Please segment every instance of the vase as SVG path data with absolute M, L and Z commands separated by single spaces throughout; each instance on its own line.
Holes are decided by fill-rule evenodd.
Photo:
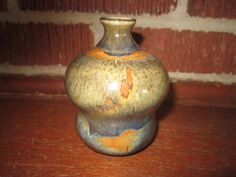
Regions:
M 140 49 L 134 40 L 131 34 L 131 30 L 136 23 L 136 19 L 121 17 L 102 17 L 100 20 L 104 28 L 104 36 L 95 48 L 81 54 L 73 60 L 67 69 L 65 77 L 65 85 L 68 95 L 72 101 L 79 109 L 77 116 L 76 127 L 79 135 L 85 144 L 97 152 L 109 155 L 128 155 L 140 151 L 150 144 L 155 136 L 157 127 L 157 121 L 155 117 L 156 110 L 161 104 L 167 95 L 169 88 L 169 80 L 167 72 L 159 60 L 150 54 Z

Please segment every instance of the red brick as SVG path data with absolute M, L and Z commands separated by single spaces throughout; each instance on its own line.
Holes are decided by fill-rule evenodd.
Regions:
M 117 1 L 109 0 L 70 0 L 72 1 L 64 0 L 42 0 L 38 1 L 32 0 L 19 0 L 20 8 L 23 10 L 41 10 L 39 11 L 47 10 L 55 10 L 57 11 L 62 10 L 64 11 L 68 10 L 86 12 L 100 12 L 111 13 L 134 14 L 139 14 L 148 13 L 157 15 L 169 12 L 171 8 L 175 8 L 177 3 L 176 4 L 176 0 L 115 0 Z
M 234 0 L 189 0 L 188 3 L 188 13 L 192 16 L 208 17 L 221 18 L 236 18 L 236 1 Z
M 236 37 L 232 34 L 227 33 L 207 32 L 181 31 L 174 31 L 167 29 L 150 29 L 134 28 L 136 32 L 143 36 L 143 40 L 141 43 L 141 48 L 148 51 L 159 58 L 163 63 L 169 71 L 193 72 L 202 73 L 236 73 Z
M 40 24 L 36 24 L 32 23 L 28 24 L 19 24 L 7 23 L 5 24 L 0 24 L 0 63 L 4 63 L 7 62 L 12 64 L 21 65 L 31 65 L 35 64 L 42 65 L 59 64 L 66 65 L 79 53 L 92 47 L 93 45 L 93 36 L 90 30 L 88 25 L 83 24 L 71 25 Z
M 6 0 L 1 0 L 0 3 L 0 11 L 6 11 L 7 9 L 7 4 Z

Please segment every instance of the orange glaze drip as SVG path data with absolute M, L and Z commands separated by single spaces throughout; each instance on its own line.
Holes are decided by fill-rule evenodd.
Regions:
M 146 58 L 149 54 L 146 52 L 138 50 L 128 55 L 118 56 L 110 55 L 106 53 L 101 49 L 97 47 L 91 50 L 86 52 L 86 54 L 90 57 L 92 57 L 98 59 L 116 60 L 142 60 L 146 59 Z
M 121 86 L 120 90 L 122 97 L 126 98 L 127 99 L 129 95 L 129 93 L 132 89 L 133 85 L 132 78 L 132 74 L 131 76 L 132 71 L 131 68 L 127 67 L 126 70 L 126 76 L 127 80 L 123 79 L 121 82 Z
M 130 150 L 134 145 L 134 141 L 137 137 L 138 136 L 138 132 L 137 130 L 129 129 L 130 130 L 126 130 L 118 136 L 110 137 L 98 137 L 97 140 L 100 143 L 105 147 L 111 149 L 113 149 L 119 152 L 126 152 Z

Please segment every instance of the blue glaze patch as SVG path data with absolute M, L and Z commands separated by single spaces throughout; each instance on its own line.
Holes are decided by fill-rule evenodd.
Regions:
M 123 120 L 113 120 L 115 119 L 109 120 L 100 120 L 96 122 L 94 122 L 94 120 L 89 121 L 90 130 L 90 134 L 98 134 L 102 136 L 117 136 L 121 134 L 124 130 L 131 129 L 137 130 L 141 128 L 147 124 L 147 123 L 151 118 L 151 117 L 147 115 L 145 118 L 141 118 L 127 121 Z

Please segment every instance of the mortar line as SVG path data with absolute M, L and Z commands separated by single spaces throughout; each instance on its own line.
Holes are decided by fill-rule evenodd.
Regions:
M 236 19 L 212 18 L 206 18 L 185 16 L 183 17 L 178 15 L 177 11 L 172 11 L 172 12 L 158 16 L 154 16 L 149 14 L 135 15 L 128 15 L 129 17 L 136 18 L 137 22 L 136 27 L 158 29 L 169 28 L 169 29 L 181 31 L 186 30 L 198 31 L 207 32 L 211 31 L 214 32 L 222 32 L 236 34 Z M 124 16 L 121 14 L 91 13 L 75 12 L 68 11 L 66 12 L 60 12 L 48 11 L 44 12 L 34 11 L 17 11 L 13 12 L 0 12 L 0 22 L 8 22 L 26 24 L 31 22 L 38 23 L 48 23 L 59 24 L 63 25 L 64 24 L 75 24 L 82 23 L 90 25 L 95 25 L 99 24 L 99 18 L 102 16 Z
M 172 13 L 173 13 L 177 16 L 180 17 L 184 17 L 189 16 L 187 12 L 188 6 L 188 0 L 179 0 L 177 1 L 177 5 L 176 7 Z

